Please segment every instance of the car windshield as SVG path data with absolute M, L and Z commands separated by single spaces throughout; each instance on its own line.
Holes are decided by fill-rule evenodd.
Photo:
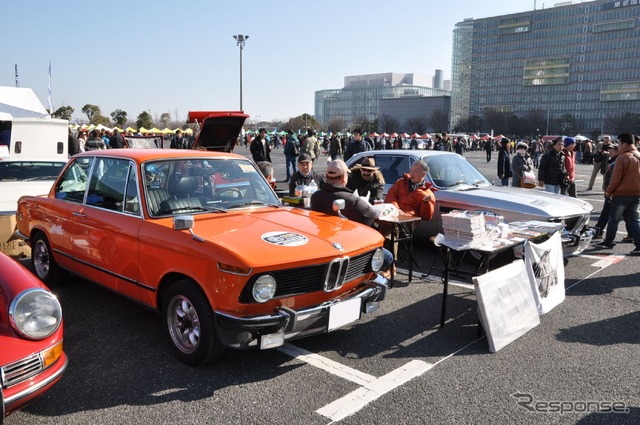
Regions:
M 463 157 L 456 154 L 446 155 L 435 155 L 425 156 L 422 158 L 427 164 L 429 168 L 429 175 L 434 185 L 439 188 L 464 188 L 469 186 L 476 187 L 484 185 L 489 185 L 490 183 L 478 170 Z
M 148 211 L 151 216 L 164 216 L 186 213 L 205 213 L 210 212 L 223 213 L 231 209 L 264 207 L 265 206 L 281 205 L 279 200 L 258 169 L 247 159 L 212 158 L 204 159 L 177 159 L 147 162 L 142 166 L 142 176 L 144 180 Z
M 23 161 L 0 161 L 0 181 L 27 181 L 50 180 L 55 180 L 64 166 L 64 162 Z

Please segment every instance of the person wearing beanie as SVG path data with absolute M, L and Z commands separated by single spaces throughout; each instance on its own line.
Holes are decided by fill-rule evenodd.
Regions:
M 564 140 L 564 147 L 563 151 L 564 155 L 564 161 L 565 171 L 568 177 L 564 180 L 568 183 L 562 186 L 561 190 L 561 194 L 570 196 L 576 198 L 575 173 L 576 155 L 575 151 L 576 143 L 574 139 L 570 137 L 566 137 Z

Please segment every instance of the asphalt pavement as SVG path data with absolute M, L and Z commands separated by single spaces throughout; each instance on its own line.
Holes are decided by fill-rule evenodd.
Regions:
M 477 335 L 477 299 L 467 277 L 455 277 L 449 294 L 446 327 L 439 326 L 442 297 L 441 260 L 432 245 L 418 241 L 413 252 L 419 266 L 411 283 L 407 282 L 406 262 L 400 264 L 399 282 L 388 294 L 380 309 L 357 323 L 331 333 L 294 341 L 277 350 L 227 351 L 218 362 L 195 369 L 176 361 L 163 337 L 159 314 L 75 277 L 53 290 L 62 302 L 65 322 L 65 349 L 71 361 L 63 380 L 36 402 L 6 419 L 5 424 L 155 424 L 159 423 L 220 424 L 450 424 L 640 424 L 640 400 L 637 369 L 640 358 L 640 258 L 624 256 L 633 246 L 619 243 L 613 250 L 588 249 L 583 255 L 568 259 L 565 269 L 566 300 L 541 318 L 541 324 L 496 353 L 489 353 L 486 337 Z M 592 222 L 596 222 L 603 198 L 600 175 L 593 191 L 585 191 L 592 166 L 578 164 L 578 196 L 594 204 Z M 483 151 L 464 154 L 490 179 L 495 175 L 496 161 L 486 163 Z M 271 152 L 278 181 L 284 180 L 284 159 L 281 149 Z M 326 157 L 317 160 L 316 171 L 324 172 Z M 247 148 L 239 147 L 236 152 L 249 156 Z M 623 224 L 618 240 L 624 236 Z

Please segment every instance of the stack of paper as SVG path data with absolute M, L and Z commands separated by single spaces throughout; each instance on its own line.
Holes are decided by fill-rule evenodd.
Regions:
M 486 236 L 486 232 L 484 214 L 476 212 L 469 212 L 455 210 L 441 216 L 444 234 L 445 238 L 467 244 L 467 243 L 480 242 L 484 240 Z

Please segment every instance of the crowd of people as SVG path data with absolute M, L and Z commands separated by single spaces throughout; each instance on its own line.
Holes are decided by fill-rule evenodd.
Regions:
M 505 137 L 479 139 L 439 134 L 418 143 L 415 137 L 408 140 L 402 137 L 371 137 L 356 128 L 350 136 L 333 134 L 323 136 L 320 140 L 315 130 L 309 130 L 304 134 L 297 134 L 290 130 L 283 137 L 277 134 L 270 136 L 262 127 L 255 138 L 247 134 L 244 138 L 245 146 L 249 147 L 252 157 L 275 189 L 276 183 L 271 162 L 271 150 L 282 148 L 285 156 L 286 170 L 285 182 L 289 183 L 289 194 L 294 195 L 296 187 L 301 185 L 318 184 L 321 190 L 311 208 L 328 212 L 328 199 L 347 199 L 344 216 L 370 225 L 371 206 L 378 202 L 392 203 L 403 213 L 431 220 L 435 198 L 425 178 L 428 168 L 422 161 L 415 162 L 410 172 L 395 182 L 385 197 L 384 192 L 385 181 L 373 158 L 368 158 L 348 171 L 345 161 L 360 152 L 383 149 L 429 149 L 453 152 L 463 155 L 468 150 L 485 150 L 487 163 L 492 160 L 492 152 L 497 152 L 496 185 L 533 188 L 536 184 L 548 192 L 576 197 L 575 171 L 577 162 L 593 166 L 587 190 L 592 190 L 598 175 L 603 175 L 604 206 L 596 225 L 596 238 L 606 237 L 598 246 L 612 249 L 619 221 L 625 219 L 628 234 L 625 240 L 634 242 L 633 255 L 640 255 L 640 225 L 638 221 L 638 208 L 640 200 L 640 155 L 636 146 L 640 143 L 640 137 L 625 133 L 619 135 L 615 144 L 607 135 L 598 144 L 588 139 L 579 140 L 571 137 L 558 137 L 552 140 L 534 139 L 511 140 Z M 103 130 L 81 131 L 76 135 L 69 131 L 69 155 L 85 151 L 125 147 L 126 134 L 122 135 L 116 128 L 112 133 Z M 196 137 L 190 137 L 178 129 L 169 146 L 176 149 L 192 149 Z M 323 155 L 329 160 L 326 176 L 321 176 L 313 170 L 313 163 Z M 364 195 L 368 195 L 369 207 L 358 201 Z M 387 237 L 388 230 L 380 229 Z

